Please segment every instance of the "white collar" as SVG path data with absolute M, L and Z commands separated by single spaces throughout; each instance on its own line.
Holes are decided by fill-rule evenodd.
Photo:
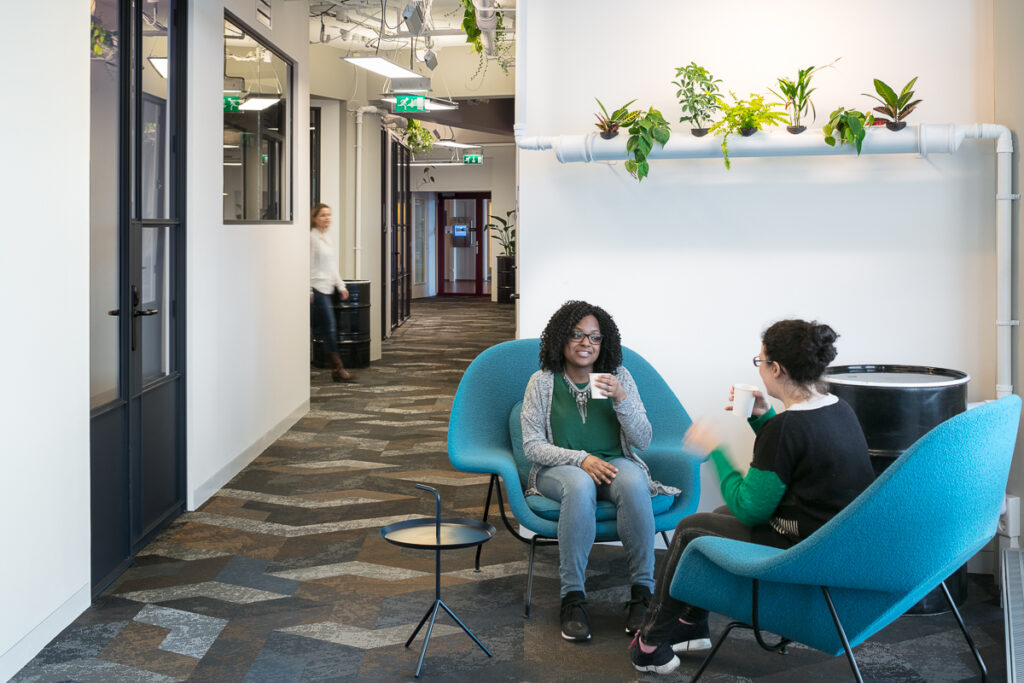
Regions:
M 791 405 L 787 410 L 794 411 L 805 411 L 812 410 L 828 406 L 838 402 L 838 397 L 828 393 L 806 401 Z

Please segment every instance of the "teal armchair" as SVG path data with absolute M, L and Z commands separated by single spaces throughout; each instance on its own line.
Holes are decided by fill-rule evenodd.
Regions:
M 985 678 L 986 668 L 943 581 L 992 539 L 996 531 L 1020 418 L 1021 399 L 1013 395 L 967 411 L 944 422 L 917 441 L 845 509 L 803 542 L 784 550 L 720 538 L 700 538 L 690 543 L 682 554 L 670 587 L 672 597 L 737 620 L 728 625 L 694 676 L 697 681 L 733 628 L 753 628 L 757 642 L 766 649 L 779 650 L 792 640 L 834 655 L 846 654 L 856 680 L 862 680 L 852 649 L 895 620 L 940 583 L 949 605 Z M 765 642 L 762 629 L 783 638 L 776 645 Z
M 519 424 L 519 410 L 529 378 L 538 369 L 539 339 L 533 338 L 501 343 L 481 353 L 468 368 L 459 385 L 452 408 L 448 436 L 448 453 L 451 464 L 459 471 L 491 474 L 483 515 L 485 522 L 489 513 L 492 495 L 497 494 L 499 511 L 507 529 L 518 539 L 531 546 L 524 614 L 528 617 L 536 546 L 557 544 L 558 503 L 540 496 L 524 496 L 529 467 L 522 454 L 522 439 Z M 681 439 L 691 423 L 689 416 L 665 381 L 643 357 L 624 346 L 623 363 L 635 380 L 653 430 L 652 444 L 641 454 L 655 479 L 682 491 L 677 497 L 658 496 L 653 499 L 656 533 L 674 529 L 679 520 L 697 509 L 700 459 L 682 452 Z M 611 503 L 601 501 L 598 505 L 597 541 L 617 541 L 615 509 Z M 516 521 L 536 535 L 528 539 L 521 535 L 506 513 L 500 482 L 504 483 L 509 508 Z

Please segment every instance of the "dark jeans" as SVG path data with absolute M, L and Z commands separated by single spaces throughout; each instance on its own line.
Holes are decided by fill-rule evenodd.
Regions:
M 651 603 L 647 610 L 640 632 L 645 643 L 653 645 L 668 641 L 675 622 L 680 618 L 692 624 L 707 618 L 708 611 L 675 599 L 669 593 L 669 588 L 684 549 L 692 540 L 704 536 L 722 537 L 781 548 L 791 547 L 794 543 L 765 524 L 751 527 L 740 522 L 725 505 L 710 513 L 700 513 L 689 516 L 680 521 L 656 575 L 656 584 Z
M 336 320 L 334 313 L 332 296 L 313 289 L 313 300 L 310 305 L 312 327 L 315 335 L 322 340 L 325 353 L 338 353 Z

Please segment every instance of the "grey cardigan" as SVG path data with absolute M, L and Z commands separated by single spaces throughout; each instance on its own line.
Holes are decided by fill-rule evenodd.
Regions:
M 521 415 L 524 453 L 527 459 L 533 463 L 525 495 L 541 495 L 536 488 L 536 477 L 542 467 L 565 465 L 579 466 L 590 453 L 580 450 L 565 449 L 554 445 L 550 421 L 551 405 L 555 376 L 550 370 L 540 370 L 532 375 L 526 388 Z M 680 493 L 679 489 L 665 485 L 652 479 L 647 465 L 633 449 L 645 450 L 651 443 L 652 429 L 632 376 L 625 367 L 619 366 L 613 373 L 626 393 L 626 399 L 612 405 L 620 425 L 620 438 L 623 455 L 638 465 L 647 477 L 649 489 L 652 496 L 659 494 L 674 496 Z

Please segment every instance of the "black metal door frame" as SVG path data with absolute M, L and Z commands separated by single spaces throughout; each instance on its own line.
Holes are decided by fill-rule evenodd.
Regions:
M 411 156 L 408 148 L 386 129 L 382 129 L 381 142 L 381 338 L 386 339 L 392 331 L 403 324 L 411 314 L 412 276 L 410 213 L 411 208 L 410 169 Z
M 437 228 L 437 245 L 436 250 L 437 256 L 436 283 L 438 295 L 451 296 L 485 296 L 483 289 L 485 270 L 488 264 L 484 263 L 483 251 L 480 247 L 488 237 L 485 226 L 488 216 L 484 215 L 483 204 L 484 200 L 491 201 L 491 191 L 481 191 L 479 192 L 440 192 L 437 196 L 436 222 Z M 476 242 L 478 246 L 475 258 L 475 281 L 474 292 L 445 292 L 445 256 L 446 252 L 444 243 L 446 219 L 447 214 L 444 203 L 448 200 L 461 200 L 474 200 L 474 208 L 475 222 L 474 230 Z

